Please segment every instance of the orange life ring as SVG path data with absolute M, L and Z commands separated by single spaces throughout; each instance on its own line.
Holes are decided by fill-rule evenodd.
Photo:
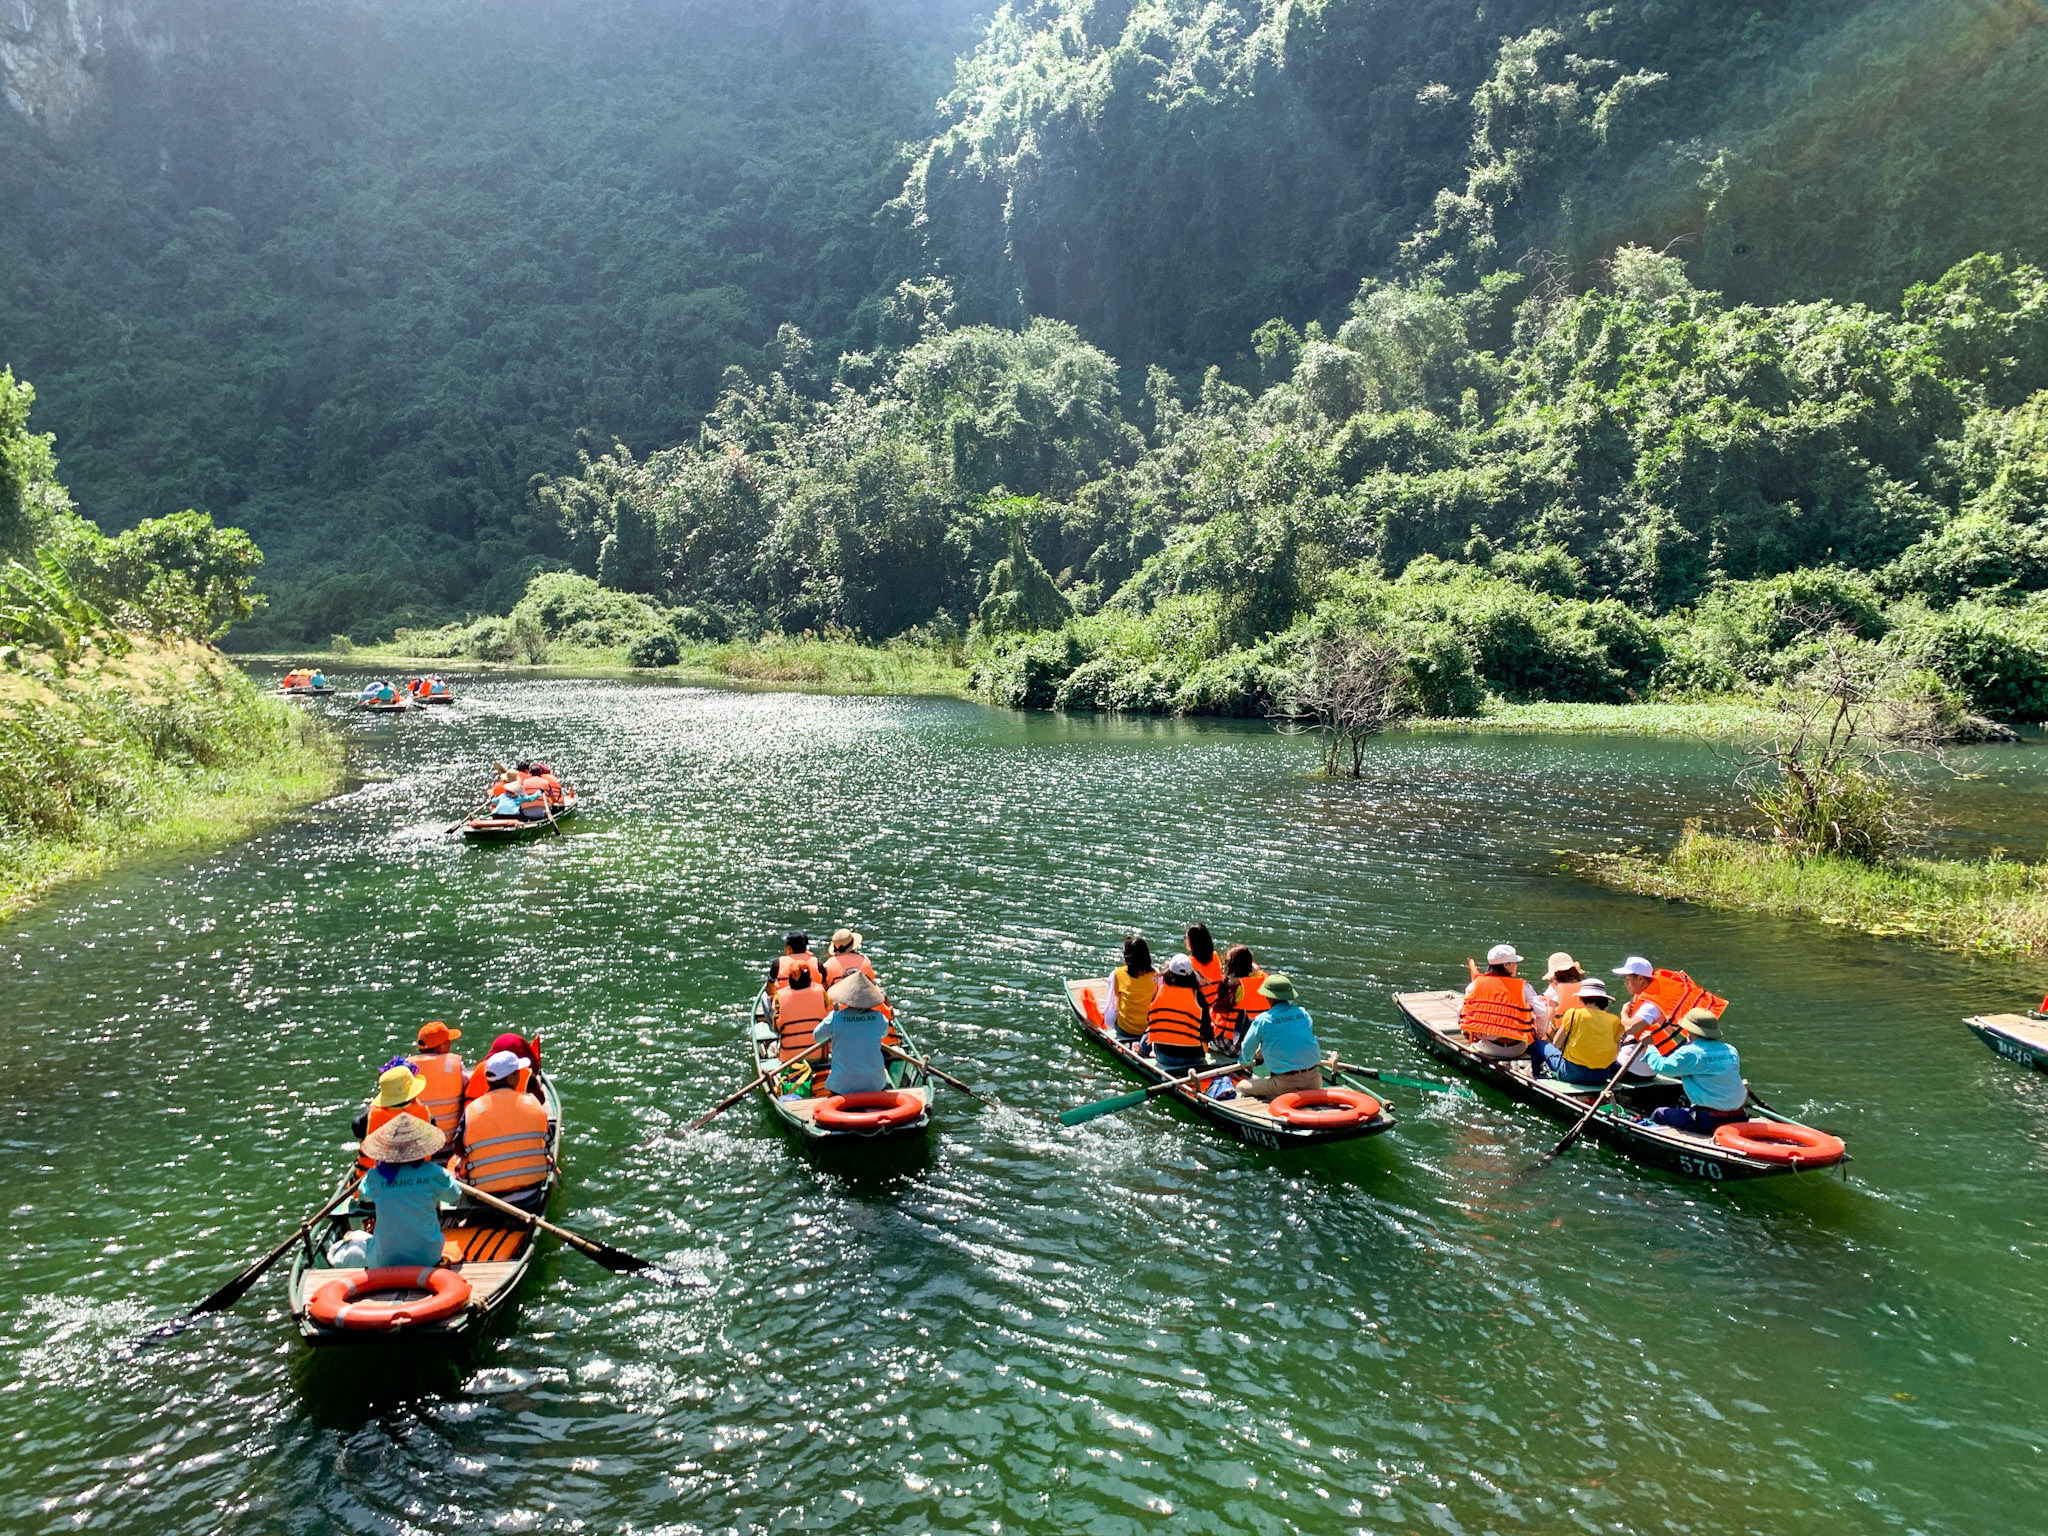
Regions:
M 1836 1161 L 1846 1152 L 1845 1143 L 1839 1138 L 1809 1127 L 1771 1120 L 1749 1120 L 1725 1124 L 1715 1130 L 1713 1139 L 1718 1146 L 1767 1162 L 1786 1164 Z
M 910 1124 L 921 1118 L 925 1111 L 923 1101 L 916 1095 L 898 1089 L 829 1096 L 819 1101 L 813 1117 L 816 1124 L 827 1129 L 858 1132 L 894 1128 Z
M 471 1283 L 454 1270 L 436 1265 L 423 1267 L 388 1266 L 329 1281 L 313 1294 L 308 1309 L 313 1319 L 324 1326 L 375 1331 L 395 1329 L 441 1321 L 461 1311 L 471 1299 Z M 425 1290 L 430 1293 L 424 1300 L 372 1302 L 364 1299 L 382 1291 Z
M 1355 1125 L 1378 1117 L 1383 1109 L 1379 1101 L 1360 1091 L 1340 1087 L 1304 1090 L 1282 1094 L 1271 1101 L 1269 1107 L 1273 1116 L 1284 1124 L 1305 1128 L 1338 1128 Z

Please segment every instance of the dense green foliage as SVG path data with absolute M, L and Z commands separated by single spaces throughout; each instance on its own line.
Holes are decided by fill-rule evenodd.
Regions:
M 684 437 L 714 402 L 727 364 L 758 365 L 780 322 L 798 322 L 837 352 L 872 337 L 892 233 L 873 216 L 902 183 L 902 148 L 944 85 L 972 0 L 791 0 L 554 6 L 535 0 L 373 0 L 360 5 L 233 0 L 155 0 L 170 51 L 156 65 L 113 47 L 96 102 L 58 134 L 0 108 L 0 362 L 36 380 L 78 496 L 111 528 L 197 505 L 251 528 L 273 557 L 270 616 L 236 643 L 389 633 L 394 622 L 511 605 L 539 556 L 563 553 L 525 495 L 530 475 L 573 467 L 579 434 L 653 447 Z

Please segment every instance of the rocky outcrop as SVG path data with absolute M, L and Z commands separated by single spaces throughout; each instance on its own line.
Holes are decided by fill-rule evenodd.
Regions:
M 170 51 L 170 32 L 155 6 L 139 0 L 0 0 L 0 93 L 8 107 L 54 131 L 61 131 L 92 101 L 98 90 L 102 64 L 110 48 L 129 47 L 155 61 Z

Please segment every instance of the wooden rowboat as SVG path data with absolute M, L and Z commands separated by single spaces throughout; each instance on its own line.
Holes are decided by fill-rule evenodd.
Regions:
M 1349 1125 L 1293 1125 L 1276 1118 L 1267 1102 L 1243 1096 L 1227 1100 L 1214 1100 L 1200 1087 L 1177 1088 L 1158 1097 L 1174 1101 L 1244 1142 L 1263 1147 L 1313 1147 L 1378 1135 L 1397 1124 L 1369 1080 L 1324 1069 L 1331 1084 L 1364 1092 L 1380 1105 L 1377 1115 Z M 1090 1019 L 1084 998 L 1092 992 L 1099 1015 L 1108 1003 L 1109 978 L 1067 980 L 1064 987 L 1074 1022 L 1084 1037 L 1150 1085 L 1166 1081 L 1173 1075 Z
M 2048 1018 L 2037 1012 L 2030 1011 L 2023 1014 L 2011 1013 L 1973 1016 L 1965 1020 L 1966 1026 L 1995 1053 L 2007 1059 L 2048 1072 Z
M 462 835 L 472 841 L 500 842 L 513 841 L 534 837 L 548 832 L 574 816 L 578 804 L 574 787 L 564 787 L 564 804 L 555 809 L 552 825 L 548 819 L 531 820 L 523 818 L 490 816 L 471 818 L 460 830 Z
M 409 712 L 414 706 L 410 699 L 405 695 L 401 695 L 389 703 L 358 700 L 354 707 L 363 712 L 388 713 Z
M 330 695 L 337 691 L 333 685 L 318 688 L 306 687 L 279 688 L 275 691 L 281 696 L 290 697 L 318 697 Z
M 294 1259 L 288 1286 L 289 1306 L 301 1337 L 315 1348 L 394 1341 L 456 1340 L 475 1335 L 510 1301 L 532 1262 L 537 1229 L 467 1198 L 441 1213 L 443 1236 L 460 1244 L 462 1260 L 442 1265 L 469 1282 L 468 1304 L 444 1320 L 371 1329 L 327 1327 L 310 1315 L 313 1296 L 329 1282 L 361 1275 L 362 1269 L 338 1267 L 331 1261 L 335 1247 L 364 1222 L 345 1205 L 309 1236 Z M 559 1156 L 562 1115 L 561 1100 L 550 1078 L 540 1079 L 547 1116 L 550 1157 Z M 544 1214 L 559 1178 L 552 1166 L 546 1182 L 507 1198 L 537 1215 Z M 378 1293 L 378 1301 L 403 1300 L 408 1293 Z M 356 1176 L 352 1167 L 344 1176 L 344 1184 Z
M 815 1117 L 827 1098 L 784 1096 L 779 1073 L 763 1082 L 759 1092 L 774 1115 L 808 1149 L 823 1152 L 855 1149 L 924 1138 L 929 1133 L 933 1082 L 917 1063 L 891 1059 L 887 1067 L 894 1090 L 917 1100 L 921 1108 L 915 1118 L 895 1125 L 865 1130 L 836 1129 L 818 1124 Z M 780 1041 L 770 1013 L 766 989 L 756 996 L 750 1028 L 750 1046 L 756 1076 L 780 1066 Z M 898 1048 L 912 1057 L 921 1055 L 904 1026 L 899 1012 L 894 1031 L 900 1038 Z
M 1682 1100 L 1682 1089 L 1670 1079 L 1652 1078 L 1618 1088 L 1584 1132 L 1632 1158 L 1686 1177 L 1711 1182 L 1747 1180 L 1834 1167 L 1849 1159 L 1831 1137 L 1835 1150 L 1800 1156 L 1796 1163 L 1758 1156 L 1721 1144 L 1715 1137 L 1637 1121 L 1635 1117 Z M 1576 1124 L 1599 1096 L 1600 1087 L 1571 1085 L 1550 1077 L 1533 1077 L 1528 1059 L 1498 1060 L 1475 1051 L 1457 1028 L 1462 992 L 1395 993 L 1395 1001 L 1412 1033 L 1431 1054 L 1514 1099 L 1566 1124 Z M 1782 1117 L 1758 1114 L 1748 1123 L 1754 1126 L 1785 1125 L 1801 1132 L 1827 1135 Z
M 455 697 L 451 692 L 438 695 L 426 694 L 416 696 L 416 701 L 425 705 L 450 705 L 455 702 Z

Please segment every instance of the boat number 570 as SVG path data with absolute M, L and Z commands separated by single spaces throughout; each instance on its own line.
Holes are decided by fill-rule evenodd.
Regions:
M 1677 1158 L 1680 1171 L 1687 1175 L 1713 1180 L 1720 1180 L 1725 1176 L 1722 1167 L 1714 1162 L 1681 1154 Z

